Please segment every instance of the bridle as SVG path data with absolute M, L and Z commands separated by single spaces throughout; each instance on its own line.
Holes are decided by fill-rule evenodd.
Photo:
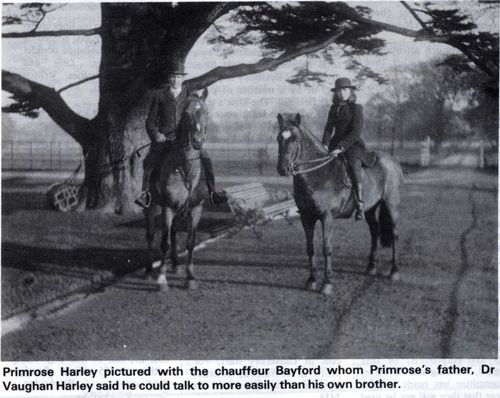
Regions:
M 179 144 L 183 151 L 194 149 L 198 151 L 198 155 L 192 158 L 183 158 L 181 162 L 182 163 L 181 167 L 177 167 L 176 171 L 181 174 L 182 178 L 187 190 L 191 192 L 193 185 L 193 178 L 192 171 L 194 167 L 196 161 L 201 159 L 199 153 L 201 149 L 197 149 L 193 147 L 193 141 L 192 132 L 194 129 L 194 125 L 192 116 L 188 112 L 184 112 L 183 117 L 187 117 L 189 123 L 189 127 L 187 130 L 187 142 L 183 143 L 179 142 Z M 181 151 L 175 151 L 178 153 Z
M 319 158 L 308 160 L 303 161 L 297 160 L 289 160 L 290 167 L 294 176 L 303 174 L 311 172 L 321 168 L 325 166 L 334 160 L 338 156 L 329 153 L 328 155 Z M 320 164 L 305 169 L 299 170 L 298 167 L 303 165 L 312 164 L 319 163 Z M 302 146 L 299 141 L 299 150 L 298 148 L 296 159 L 300 158 L 302 150 Z

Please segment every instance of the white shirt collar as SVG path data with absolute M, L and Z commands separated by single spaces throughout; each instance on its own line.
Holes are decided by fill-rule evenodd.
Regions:
M 175 89 L 172 87 L 170 87 L 170 92 L 176 99 L 179 96 L 182 90 L 182 87 L 180 87 L 176 89 Z

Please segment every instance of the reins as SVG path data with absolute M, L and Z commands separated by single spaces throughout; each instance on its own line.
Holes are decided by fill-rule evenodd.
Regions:
M 195 161 L 200 160 L 202 156 L 197 156 L 193 158 L 189 158 L 181 159 L 177 158 L 180 164 L 175 170 L 181 174 L 184 183 L 187 190 L 191 193 L 193 186 L 192 187 L 193 178 L 192 171 L 195 165 Z M 186 165 L 188 167 L 182 167 Z
M 325 166 L 335 159 L 338 156 L 336 155 L 329 154 L 320 158 L 309 160 L 292 162 L 292 173 L 294 176 L 314 171 L 321 168 Z M 301 170 L 297 170 L 297 167 L 301 165 L 311 164 L 313 163 L 321 163 L 320 165 L 314 166 L 310 168 Z
M 314 171 L 323 167 L 328 164 L 336 158 L 337 156 L 330 155 L 328 156 L 310 161 L 298 162 L 293 164 L 292 167 L 293 169 L 292 174 L 294 175 L 298 175 Z M 297 170 L 296 167 L 302 164 L 304 164 L 316 162 L 322 162 L 320 161 L 324 162 L 316 166 L 306 169 L 301 170 Z

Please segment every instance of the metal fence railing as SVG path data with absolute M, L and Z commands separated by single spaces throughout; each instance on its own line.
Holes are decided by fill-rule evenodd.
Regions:
M 81 147 L 76 144 L 69 144 L 58 141 L 57 142 L 27 141 L 2 141 L 2 170 L 71 170 L 75 169 L 83 158 Z
M 13 141 L 3 140 L 2 145 L 2 170 L 43 170 L 66 171 L 74 170 L 83 159 L 82 151 L 79 145 L 55 141 L 51 142 L 33 141 Z M 277 143 L 226 143 L 206 143 L 205 147 L 212 159 L 217 172 L 230 175 L 251 175 L 255 174 L 266 175 L 274 175 L 276 171 L 276 165 L 278 153 Z M 449 156 L 454 153 L 468 153 L 478 157 L 477 165 L 481 167 L 484 148 L 477 142 L 457 143 L 453 144 L 445 143 L 439 155 L 431 153 L 431 147 L 428 141 L 422 142 L 406 142 L 402 144 L 393 145 L 389 142 L 369 143 L 367 145 L 369 150 L 380 150 L 391 153 L 402 163 L 418 165 L 424 165 L 435 164 L 438 156 L 443 157 Z

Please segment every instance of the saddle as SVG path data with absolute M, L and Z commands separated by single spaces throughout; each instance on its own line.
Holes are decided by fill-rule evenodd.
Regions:
M 375 166 L 379 158 L 378 154 L 375 152 L 366 152 L 365 151 L 364 156 L 360 156 L 361 162 L 362 160 L 362 166 L 365 168 L 371 168 Z

